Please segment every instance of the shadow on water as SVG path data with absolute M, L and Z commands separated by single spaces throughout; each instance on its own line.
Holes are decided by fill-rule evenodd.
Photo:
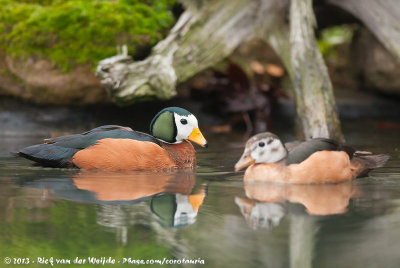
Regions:
M 240 133 L 218 135 L 205 133 L 210 145 L 208 149 L 197 149 L 198 165 L 196 171 L 158 172 L 136 172 L 116 173 L 80 171 L 75 169 L 55 169 L 35 167 L 27 160 L 10 156 L 6 151 L 14 151 L 27 145 L 39 142 L 42 137 L 4 137 L 0 157 L 0 257 L 28 257 L 34 260 L 39 256 L 69 259 L 93 257 L 111 257 L 122 263 L 124 258 L 147 259 L 202 259 L 208 267 L 397 267 L 400 260 L 398 252 L 400 237 L 398 230 L 400 222 L 400 182 L 399 129 L 380 128 L 375 120 L 365 122 L 349 121 L 343 125 L 347 142 L 358 149 L 390 154 L 391 158 L 385 167 L 371 172 L 370 176 L 347 183 L 332 185 L 305 185 L 243 184 L 243 173 L 233 173 L 233 166 L 242 153 L 244 143 Z M 277 131 L 285 141 L 293 140 L 292 130 L 283 130 L 278 127 Z

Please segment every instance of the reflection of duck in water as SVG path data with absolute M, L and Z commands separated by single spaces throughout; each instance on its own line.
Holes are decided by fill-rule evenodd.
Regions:
M 206 185 L 202 185 L 202 188 L 198 190 L 195 194 L 188 195 L 178 194 L 169 194 L 159 195 L 152 198 L 151 203 L 151 211 L 159 217 L 160 221 L 164 226 L 169 227 L 182 227 L 195 222 L 199 208 L 202 204 L 206 195 Z
M 253 200 L 246 198 L 235 197 L 235 203 L 239 206 L 240 210 L 246 221 L 248 225 L 254 229 L 261 228 L 271 229 L 278 226 L 283 217 L 286 215 L 286 208 L 283 203 L 265 202 L 261 202 Z
M 81 171 L 75 174 L 72 179 L 68 178 L 43 179 L 24 182 L 24 188 L 30 188 L 46 190 L 49 194 L 48 198 L 60 199 L 87 203 L 98 204 L 98 217 L 99 222 L 109 225 L 109 227 L 120 226 L 127 226 L 133 224 L 137 219 L 136 215 L 148 215 L 143 218 L 152 221 L 152 212 L 163 224 L 171 226 L 180 226 L 193 223 L 199 209 L 203 202 L 206 195 L 205 186 L 201 186 L 201 189 L 195 190 L 196 186 L 196 178 L 195 173 L 191 170 L 175 170 L 166 172 L 140 172 L 136 171 L 122 172 L 90 171 Z M 163 219 L 167 217 L 165 211 L 170 211 L 171 217 L 177 218 L 169 224 Z M 177 214 L 188 215 L 186 223 L 184 217 L 178 219 Z M 150 201 L 150 208 L 145 201 Z M 164 209 L 169 207 L 173 209 L 168 210 Z
M 78 189 L 93 192 L 99 201 L 114 201 L 141 200 L 151 198 L 150 205 L 151 210 L 160 220 L 163 225 L 169 227 L 180 227 L 194 223 L 199 209 L 203 202 L 206 195 L 206 191 L 204 186 L 192 195 L 192 191 L 195 186 L 195 176 L 193 172 L 183 170 L 178 172 L 131 172 L 127 173 L 93 172 L 82 172 L 73 178 L 74 183 Z
M 342 214 L 346 212 L 351 198 L 358 195 L 358 191 L 356 185 L 346 182 L 341 184 L 297 185 L 285 184 L 263 183 L 245 183 L 245 191 L 247 198 L 242 198 L 236 197 L 235 202 L 240 208 L 242 213 L 251 227 L 264 227 L 263 222 L 269 222 L 272 227 L 277 226 L 281 218 L 285 215 L 285 211 L 283 202 L 288 201 L 292 203 L 300 203 L 306 208 L 306 212 L 311 215 L 325 215 Z M 265 205 L 270 209 L 259 209 Z
M 206 142 L 198 127 L 198 122 L 195 116 L 186 110 L 178 107 L 169 107 L 159 112 L 153 119 L 150 125 L 151 135 L 133 130 L 128 127 L 117 126 L 113 125 L 101 126 L 81 134 L 63 136 L 46 140 L 44 144 L 40 144 L 27 147 L 20 151 L 18 155 L 34 161 L 40 165 L 54 167 L 76 167 L 90 170 L 94 169 L 114 171 L 127 170 L 153 170 L 183 168 L 193 168 L 196 164 L 196 157 L 194 147 L 188 140 L 192 141 L 202 146 L 207 146 Z
M 181 170 L 182 171 L 170 172 L 109 172 L 87 171 L 81 172 L 73 177 L 73 184 L 79 189 L 89 191 L 95 194 L 96 199 L 100 201 L 117 201 L 138 200 L 153 196 L 162 193 L 171 193 L 190 194 L 194 186 L 196 181 L 194 173 L 191 171 Z
M 343 146 L 330 139 L 320 138 L 314 139 L 297 144 L 289 151 L 277 136 L 269 132 L 265 132 L 254 136 L 246 143 L 245 151 L 235 166 L 236 171 L 248 166 L 244 176 L 244 180 L 300 184 L 319 183 L 317 184 L 330 183 L 337 183 L 350 180 L 367 175 L 370 170 L 384 165 L 389 158 L 387 155 L 373 155 L 368 152 L 359 152 L 347 146 Z

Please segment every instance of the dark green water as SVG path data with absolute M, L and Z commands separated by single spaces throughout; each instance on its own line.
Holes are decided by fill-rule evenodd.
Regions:
M 242 173 L 233 173 L 233 166 L 242 153 L 243 143 L 241 134 L 219 135 L 204 133 L 210 144 L 209 149 L 198 149 L 198 167 L 195 173 L 186 172 L 170 173 L 133 173 L 113 174 L 101 172 L 82 172 L 75 170 L 34 167 L 28 160 L 13 157 L 9 153 L 30 144 L 38 143 L 45 137 L 32 135 L 5 136 L 0 139 L 0 267 L 8 267 L 6 257 L 11 258 L 11 262 L 31 262 L 25 267 L 45 267 L 51 264 L 37 264 L 38 260 L 53 259 L 55 267 L 57 258 L 73 263 L 76 258 L 86 260 L 80 267 L 98 267 L 88 263 L 88 258 L 94 257 L 101 260 L 115 259 L 115 264 L 108 267 L 118 267 L 129 258 L 133 260 L 195 260 L 206 263 L 204 267 L 400 267 L 400 132 L 397 125 L 383 125 L 375 120 L 361 121 L 346 121 L 343 126 L 347 142 L 359 149 L 388 154 L 392 157 L 385 167 L 371 172 L 369 177 L 341 185 L 272 187 L 267 185 L 243 188 Z M 292 130 L 276 130 L 285 142 L 293 138 Z M 169 267 L 182 266 L 176 264 Z

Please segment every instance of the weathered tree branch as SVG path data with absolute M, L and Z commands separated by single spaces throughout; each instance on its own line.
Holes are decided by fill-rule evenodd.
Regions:
M 292 0 L 290 8 L 290 31 L 291 61 L 292 72 L 290 72 L 294 88 L 296 98 L 297 112 L 302 124 L 303 132 L 306 138 L 319 137 L 329 137 L 339 140 L 343 140 L 337 115 L 335 108 L 335 100 L 332 86 L 326 66 L 324 62 L 316 41 L 314 31 L 316 24 L 315 18 L 312 9 L 312 0 Z
M 284 20 L 288 7 L 288 1 L 272 0 L 249 1 L 243 0 L 211 0 L 207 1 L 185 0 L 186 9 L 166 39 L 157 44 L 148 58 L 139 62 L 132 62 L 125 56 L 117 56 L 100 62 L 97 73 L 115 101 L 121 104 L 129 104 L 144 98 L 156 96 L 162 99 L 170 98 L 176 94 L 175 88 L 176 84 L 186 80 L 195 74 L 217 63 L 225 58 L 240 44 L 251 39 L 260 38 L 268 41 L 275 49 L 282 59 L 292 79 L 294 85 L 298 115 L 301 119 L 302 127 L 306 138 L 317 137 L 330 137 L 342 140 L 339 123 L 335 111 L 335 104 L 330 80 L 324 62 L 318 49 L 314 35 L 315 20 L 310 0 L 292 0 L 290 8 L 290 26 Z
M 176 84 L 186 80 L 195 74 L 219 62 L 229 55 L 240 44 L 246 41 L 263 36 L 274 23 L 277 17 L 281 15 L 281 11 L 287 4 L 287 0 L 269 0 L 255 1 L 239 0 L 229 1 L 225 0 L 191 1 L 181 1 L 185 4 L 186 9 L 168 36 L 154 47 L 151 55 L 143 61 L 133 62 L 128 57 L 118 56 L 101 61 L 97 69 L 97 74 L 115 101 L 120 104 L 125 105 L 147 98 L 154 97 L 167 100 L 176 94 Z
M 335 100 L 333 94 L 333 90 L 327 69 L 317 45 L 314 34 L 315 20 L 314 15 L 312 11 L 311 0 L 292 0 L 290 7 L 290 25 L 285 24 L 283 16 L 281 19 L 264 38 L 274 49 L 276 53 L 280 56 L 292 81 L 296 100 L 296 105 L 298 117 L 300 121 L 300 127 L 305 138 L 320 137 L 328 137 L 343 141 L 343 137 L 340 129 L 340 125 L 335 108 Z

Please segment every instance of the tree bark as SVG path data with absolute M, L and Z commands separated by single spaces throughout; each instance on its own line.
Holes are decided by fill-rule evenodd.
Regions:
M 168 99 L 176 95 L 176 84 L 186 80 L 195 74 L 219 62 L 231 54 L 234 49 L 241 43 L 255 38 L 259 38 L 267 32 L 287 4 L 287 0 L 264 0 L 258 1 L 236 0 L 232 1 L 226 0 L 219 0 L 197 1 L 188 0 L 182 1 L 186 9 L 167 37 L 156 45 L 147 59 L 135 63 L 126 55 L 121 55 L 101 61 L 97 69 L 97 74 L 116 103 L 123 105 L 128 105 L 146 98 Z
M 315 38 L 314 30 L 316 22 L 312 8 L 312 0 L 292 0 L 290 7 L 290 46 L 291 55 L 290 59 L 291 67 L 291 72 L 290 72 L 296 99 L 297 114 L 301 122 L 302 129 L 306 139 L 318 137 L 327 137 L 342 141 L 344 140 L 340 129 L 340 123 L 337 116 L 335 100 L 333 93 L 333 89 L 326 66 L 324 62 Z
M 199 72 L 219 62 L 229 55 L 240 44 L 251 39 L 260 38 L 268 41 L 275 49 L 282 59 L 293 82 L 295 91 L 297 110 L 305 137 L 329 137 L 342 140 L 342 136 L 335 109 L 335 103 L 332 91 L 332 86 L 323 60 L 319 51 L 314 35 L 315 18 L 313 13 L 311 0 L 292 0 L 290 8 L 290 26 L 285 21 L 289 4 L 288 0 L 261 0 L 257 1 L 237 0 L 210 0 L 206 1 L 184 0 L 186 9 L 173 28 L 167 38 L 157 44 L 148 58 L 139 62 L 132 62 L 127 55 L 120 55 L 100 62 L 97 71 L 98 76 L 106 87 L 114 100 L 121 105 L 127 105 L 146 98 L 155 97 L 162 99 L 167 99 L 176 95 L 175 87 L 177 83 L 182 82 Z

